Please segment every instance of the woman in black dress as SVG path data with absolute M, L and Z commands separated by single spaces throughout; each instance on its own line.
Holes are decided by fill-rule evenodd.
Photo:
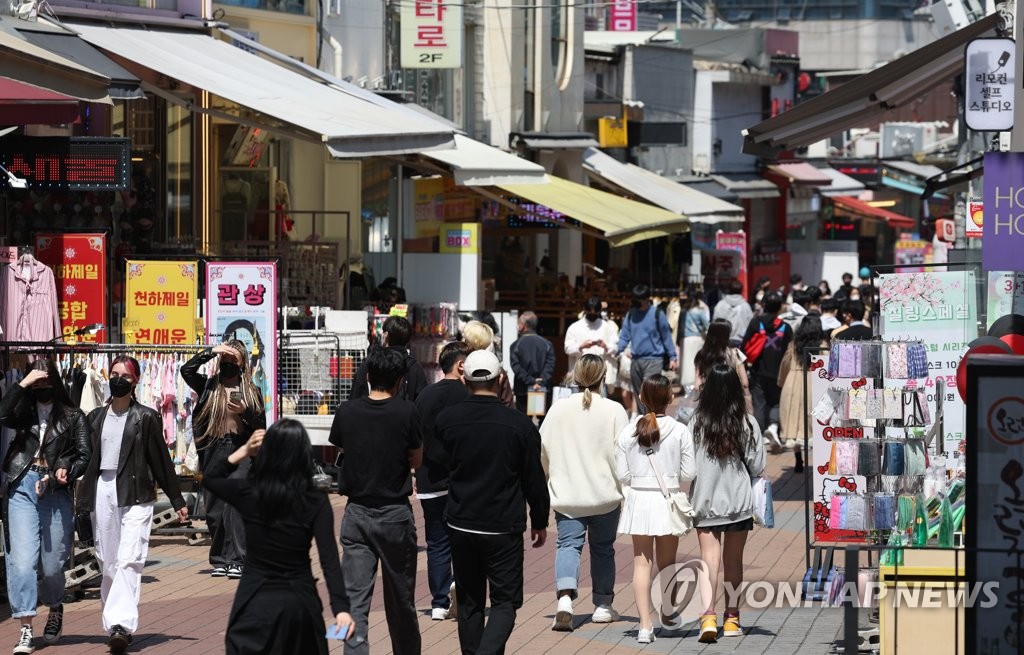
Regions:
M 311 568 L 310 545 L 315 538 L 336 627 L 348 630 L 346 639 L 352 637 L 356 625 L 349 613 L 349 604 L 334 535 L 333 513 L 327 495 L 313 487 L 314 471 L 312 449 L 305 428 L 295 420 L 283 419 L 266 431 L 256 430 L 248 441 L 224 460 L 212 463 L 204 478 L 205 487 L 239 511 L 244 522 L 247 544 L 246 564 L 230 615 L 226 637 L 226 653 L 233 655 L 296 653 L 328 653 L 322 607 Z M 246 478 L 229 477 L 239 463 L 254 457 L 250 473 Z

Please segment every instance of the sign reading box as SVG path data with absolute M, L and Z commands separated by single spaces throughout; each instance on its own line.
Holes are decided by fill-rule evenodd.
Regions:
M 443 223 L 440 228 L 439 253 L 456 254 L 477 254 L 479 250 L 479 231 L 480 225 L 476 223 Z
M 980 131 L 1009 131 L 1013 125 L 1015 82 L 1015 57 L 1016 47 L 1013 39 L 1003 38 L 980 38 L 967 43 L 965 51 L 965 121 L 970 129 Z
M 407 0 L 402 2 L 401 15 L 401 68 L 420 68 L 449 69 L 462 68 L 463 18 L 462 3 L 448 0 Z

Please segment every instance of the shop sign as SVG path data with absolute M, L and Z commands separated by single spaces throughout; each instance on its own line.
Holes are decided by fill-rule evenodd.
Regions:
M 149 261 L 127 260 L 125 318 L 122 325 L 126 343 L 137 344 L 168 344 L 175 345 L 196 343 L 195 321 L 197 314 L 197 261 Z
M 983 221 L 984 217 L 983 208 L 983 201 L 981 196 L 972 193 L 969 197 L 967 215 L 965 225 L 967 238 L 982 238 L 983 234 Z
M 16 261 L 18 258 L 17 248 L 12 246 L 0 247 L 0 265 L 9 264 Z
M 57 297 L 62 333 L 66 340 L 74 339 L 80 341 L 95 343 L 106 341 L 107 328 L 92 335 L 74 336 L 75 331 L 91 324 L 101 324 L 107 327 L 107 269 L 106 236 L 101 234 L 37 234 L 35 241 L 36 259 L 53 269 L 57 290 Z
M 987 214 L 983 225 L 982 262 L 984 271 L 1021 269 L 1021 254 L 1024 250 L 1024 153 L 1010 152 L 992 152 L 984 154 L 984 204 Z
M 636 0 L 614 0 L 609 8 L 608 25 L 609 31 L 622 32 L 633 32 L 637 31 L 637 7 Z
M 701 273 L 703 278 L 715 285 L 726 283 L 739 277 L 740 267 L 739 253 L 731 250 L 721 250 L 709 249 L 700 251 L 701 265 Z
M 1006 131 L 1013 127 L 1015 84 L 1015 57 L 1016 47 L 1013 38 L 979 38 L 968 43 L 965 50 L 965 122 L 970 129 L 978 131 Z
M 1017 314 L 1024 315 L 1024 272 L 993 271 L 988 273 L 988 282 L 987 327 L 991 327 L 996 320 L 1009 314 Z
M 458 254 L 477 254 L 479 250 L 479 223 L 443 223 L 440 229 L 440 240 L 439 249 L 441 253 Z
M 446 221 L 451 222 L 474 219 L 477 212 L 477 195 L 458 190 L 446 180 L 441 178 L 414 180 L 414 221 L 416 238 L 433 237 L 438 236 L 441 223 Z
M 402 3 L 401 14 L 401 67 L 413 69 L 420 68 L 447 69 L 462 68 L 463 22 L 462 2 L 455 2 L 451 0 L 408 0 Z
M 741 231 L 737 232 L 720 232 L 716 233 L 716 248 L 719 250 L 730 250 L 739 253 L 739 273 L 738 278 L 744 286 L 743 295 L 747 296 L 747 240 L 745 232 Z
M 206 331 L 209 342 L 218 343 L 235 338 L 243 342 L 252 354 L 251 367 L 256 385 L 261 389 L 264 398 L 268 425 L 276 419 L 277 411 L 275 393 L 277 386 L 277 271 L 275 262 L 211 262 L 206 265 Z
M 1019 555 L 1024 546 L 1024 535 L 1020 529 L 1024 518 L 1024 500 L 1021 496 L 1021 485 L 1024 474 L 1024 367 L 1019 356 L 972 356 L 968 368 L 968 393 L 972 401 L 968 416 L 966 494 L 968 528 L 966 536 L 966 569 L 968 581 L 999 582 L 994 592 L 996 604 L 983 610 L 969 608 L 966 613 L 965 653 L 1019 653 L 1021 648 L 1015 627 L 1019 625 L 1021 608 L 1024 604 L 1019 591 L 1024 585 L 1024 574 Z
M 837 414 L 833 413 L 828 420 L 823 421 L 809 414 L 809 425 L 811 444 L 810 455 L 812 470 L 813 543 L 832 543 L 839 542 L 858 543 L 866 541 L 867 533 L 862 531 L 832 529 L 830 525 L 831 499 L 833 495 L 845 493 L 861 493 L 867 491 L 867 479 L 861 475 L 843 475 L 829 472 L 834 439 L 872 438 L 875 432 L 872 427 L 845 427 Z M 826 397 L 830 390 L 841 391 L 852 388 L 873 389 L 873 380 L 865 380 L 862 387 L 859 380 L 834 378 L 829 376 L 829 353 L 811 356 L 807 383 L 808 407 L 813 408 Z
M 905 235 L 894 244 L 894 255 L 896 265 L 902 267 L 917 267 L 912 269 L 902 268 L 906 272 L 919 272 L 924 270 L 923 265 L 929 262 L 929 257 L 932 253 L 933 247 L 930 243 L 920 239 L 908 238 Z
M 0 164 L 12 174 L 27 181 L 29 188 L 37 189 L 52 188 L 66 188 L 76 190 L 128 190 L 130 186 L 130 138 L 62 137 L 7 137 L 0 139 Z M 0 183 L 7 185 L 6 177 L 0 175 Z

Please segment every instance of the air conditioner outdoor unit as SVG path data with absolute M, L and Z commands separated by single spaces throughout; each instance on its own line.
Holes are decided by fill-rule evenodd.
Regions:
M 939 128 L 933 123 L 886 123 L 881 125 L 880 157 L 884 158 L 907 157 L 926 150 L 935 144 Z

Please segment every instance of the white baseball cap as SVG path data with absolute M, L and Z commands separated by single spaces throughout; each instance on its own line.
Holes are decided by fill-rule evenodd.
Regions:
M 477 382 L 483 382 L 492 380 L 498 377 L 501 371 L 501 366 L 496 356 L 492 353 L 486 350 L 479 350 L 470 353 L 463 365 L 464 377 L 466 381 Z

